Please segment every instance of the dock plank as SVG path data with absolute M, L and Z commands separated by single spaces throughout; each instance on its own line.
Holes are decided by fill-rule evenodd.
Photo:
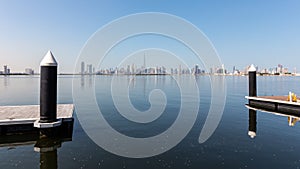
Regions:
M 39 105 L 23 105 L 21 106 L 0 106 L 0 125 L 6 124 L 9 123 L 22 123 L 31 122 L 36 120 L 39 119 L 40 115 L 39 111 L 40 111 Z M 57 118 L 72 118 L 73 114 L 74 106 L 73 104 L 58 104 L 57 107 Z
M 258 98 L 272 99 L 275 100 L 284 101 L 288 101 L 288 96 L 258 96 Z M 297 98 L 297 100 L 300 100 L 300 98 Z

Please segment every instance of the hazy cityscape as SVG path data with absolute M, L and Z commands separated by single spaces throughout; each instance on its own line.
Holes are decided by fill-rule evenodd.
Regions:
M 193 68 L 184 68 L 179 64 L 178 67 L 168 68 L 168 69 L 164 66 L 147 67 L 146 65 L 138 66 L 134 63 L 125 67 L 119 67 L 103 68 L 97 69 L 91 64 L 86 64 L 85 62 L 81 62 L 80 67 L 80 72 L 72 74 L 89 75 L 231 75 L 240 76 L 247 75 L 250 65 L 243 68 L 239 69 L 235 66 L 230 70 L 226 69 L 224 65 L 220 67 L 210 68 L 208 72 L 203 68 L 196 63 Z M 260 75 L 275 75 L 298 76 L 296 68 L 290 70 L 279 63 L 276 67 L 268 68 L 262 68 L 256 67 L 257 73 Z M 4 65 L 2 70 L 0 70 L 0 75 L 37 75 L 40 73 L 37 71 L 35 71 L 31 68 L 25 68 L 23 72 L 13 72 L 8 65 Z M 67 74 L 62 72 L 59 74 Z

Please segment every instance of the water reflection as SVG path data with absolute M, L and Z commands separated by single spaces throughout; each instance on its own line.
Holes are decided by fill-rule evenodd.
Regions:
M 245 106 L 249 109 L 249 123 L 248 134 L 251 138 L 255 138 L 256 137 L 257 127 L 257 109 L 254 108 L 249 106 Z M 259 112 L 264 113 L 269 113 L 278 116 L 286 117 L 287 118 L 287 122 L 288 126 L 292 126 L 291 127 L 295 126 L 296 123 L 300 121 L 300 117 L 299 117 L 292 115 L 290 115 L 295 113 L 291 112 L 291 114 L 287 114 L 282 113 L 274 112 L 263 110 L 259 110 Z
M 288 118 L 288 122 L 289 126 L 295 126 L 296 122 L 300 121 L 300 118 L 298 117 L 288 116 L 287 120 Z
M 91 88 L 93 85 L 93 81 L 94 75 L 88 75 L 88 86 Z
M 7 87 L 10 85 L 9 80 L 10 78 L 6 76 L 4 76 L 4 86 Z
M 40 169 L 54 169 L 58 168 L 57 161 L 58 157 L 57 156 L 57 149 L 61 147 L 62 141 L 60 138 L 40 138 L 36 143 L 34 146 L 34 151 L 39 152 L 40 154 Z
M 249 123 L 248 134 L 251 138 L 255 138 L 256 137 L 257 123 L 256 118 L 257 120 L 257 112 L 255 110 L 249 109 Z
M 84 75 L 82 75 L 80 76 L 81 82 L 81 87 L 83 88 L 85 84 L 85 80 Z
M 57 150 L 61 147 L 64 142 L 72 141 L 73 125 L 73 121 L 65 123 L 58 127 L 54 128 L 31 131 L 27 133 L 22 133 L 10 135 L 0 135 L 0 147 L 9 147 L 7 148 L 29 145 L 34 145 L 34 151 L 40 153 L 40 169 L 54 169 L 58 168 L 58 159 Z

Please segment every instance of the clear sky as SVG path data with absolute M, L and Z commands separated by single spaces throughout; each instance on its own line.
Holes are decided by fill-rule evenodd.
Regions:
M 0 0 L 0 71 L 5 63 L 11 68 L 13 72 L 23 72 L 25 68 L 30 67 L 35 69 L 35 71 L 39 71 L 38 65 L 43 57 L 50 48 L 58 60 L 60 72 L 72 72 L 78 55 L 81 49 L 90 36 L 100 28 L 111 21 L 126 15 L 143 12 L 160 12 L 169 13 L 184 18 L 195 25 L 206 34 L 217 50 L 222 61 L 227 69 L 231 71 L 233 66 L 242 69 L 249 64 L 253 63 L 260 67 L 274 67 L 280 63 L 292 70 L 296 67 L 300 71 L 300 0 L 210 0 L 204 1 L 200 0 L 188 1 L 162 0 L 132 0 L 128 1 L 124 0 L 78 1 L 74 0 L 70 1 L 53 0 L 49 1 L 29 0 L 24 1 L 14 0 L 5 1 Z

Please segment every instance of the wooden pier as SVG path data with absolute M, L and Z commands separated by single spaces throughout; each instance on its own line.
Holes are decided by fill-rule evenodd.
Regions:
M 297 98 L 297 102 L 292 102 L 287 100 L 288 96 L 245 96 L 245 98 L 249 100 L 249 106 L 260 109 L 270 111 L 281 113 L 289 114 L 299 116 L 300 114 L 300 100 L 298 99 Z
M 20 106 L 0 106 L 0 135 L 4 135 L 12 133 L 20 133 L 24 132 L 37 131 L 37 128 L 34 127 L 34 123 L 40 119 L 40 106 L 38 105 L 24 105 Z M 65 123 L 70 123 L 70 121 L 73 125 L 73 116 L 74 108 L 73 104 L 58 104 L 57 107 L 57 119 L 61 121 L 61 126 Z

